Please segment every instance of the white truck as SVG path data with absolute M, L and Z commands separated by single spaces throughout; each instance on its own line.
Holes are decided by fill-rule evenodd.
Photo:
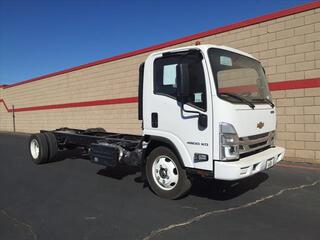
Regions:
M 271 167 L 283 159 L 285 150 L 275 145 L 276 115 L 275 107 L 272 101 L 264 69 L 259 61 L 251 55 L 229 47 L 212 45 L 197 45 L 151 53 L 141 65 L 139 70 L 138 109 L 138 117 L 142 122 L 142 135 L 134 135 L 108 132 L 101 128 L 83 130 L 67 128 L 62 128 L 52 131 L 41 130 L 40 133 L 31 135 L 29 145 L 31 159 L 38 164 L 54 161 L 59 151 L 72 148 L 81 148 L 89 155 L 92 162 L 109 167 L 116 167 L 123 164 L 140 167 L 151 189 L 159 196 L 170 199 L 179 198 L 187 193 L 192 184 L 192 176 L 196 175 L 223 180 L 236 180 L 248 177 Z

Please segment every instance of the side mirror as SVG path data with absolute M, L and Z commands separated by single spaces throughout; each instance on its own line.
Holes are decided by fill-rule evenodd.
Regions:
M 177 81 L 177 100 L 183 104 L 187 102 L 190 95 L 190 89 L 189 84 L 190 80 L 189 79 L 189 75 L 188 64 L 184 63 L 177 65 L 177 74 L 178 72 Z
M 198 122 L 198 126 L 204 128 L 204 129 L 207 128 L 208 124 L 208 122 L 207 115 L 199 113 Z

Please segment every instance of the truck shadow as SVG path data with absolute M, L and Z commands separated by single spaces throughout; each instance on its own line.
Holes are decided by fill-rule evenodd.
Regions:
M 261 172 L 249 177 L 241 180 L 235 181 L 225 181 L 209 179 L 198 178 L 194 179 L 192 188 L 189 194 L 196 196 L 220 201 L 229 200 L 237 197 L 245 193 L 258 187 L 262 183 L 266 181 L 269 177 L 265 172 Z
M 75 149 L 65 150 L 63 150 L 58 152 L 55 158 L 55 161 L 62 161 L 68 159 L 77 159 L 81 158 L 82 159 L 89 160 L 89 158 L 87 154 L 81 149 L 77 148 L 73 148 Z
M 97 173 L 99 175 L 112 178 L 115 179 L 120 180 L 127 176 L 132 175 L 134 175 L 141 171 L 139 167 L 123 166 L 119 166 L 114 168 L 109 168 L 107 167 L 99 170 Z
M 212 200 L 223 201 L 232 199 L 237 197 L 245 193 L 258 187 L 262 183 L 266 181 L 269 177 L 267 173 L 261 172 L 253 176 L 241 180 L 235 181 L 224 181 L 211 179 L 207 179 L 198 177 L 194 178 L 192 187 L 188 195 L 185 196 L 191 195 L 203 198 L 207 198 Z M 149 187 L 146 179 L 142 175 L 138 167 L 123 166 L 119 166 L 115 168 L 109 168 L 107 167 L 99 170 L 97 174 L 102 176 L 109 177 L 115 179 L 120 180 L 130 175 L 137 175 L 134 180 L 137 183 L 141 183 L 143 188 Z

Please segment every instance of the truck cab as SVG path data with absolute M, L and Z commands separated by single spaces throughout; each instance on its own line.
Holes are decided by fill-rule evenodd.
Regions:
M 283 159 L 285 150 L 280 147 L 275 146 L 276 112 L 268 86 L 265 72 L 259 60 L 249 54 L 229 47 L 212 45 L 199 45 L 152 53 L 145 61 L 140 81 L 143 85 L 140 98 L 140 111 L 143 122 L 143 134 L 146 140 L 146 146 L 151 141 L 166 142 L 178 159 L 182 169 L 223 180 L 235 180 L 247 177 L 271 167 Z M 175 185 L 157 173 L 174 171 L 173 160 L 164 154 L 153 163 L 153 174 L 148 181 L 154 181 L 159 188 L 170 191 L 170 184 Z

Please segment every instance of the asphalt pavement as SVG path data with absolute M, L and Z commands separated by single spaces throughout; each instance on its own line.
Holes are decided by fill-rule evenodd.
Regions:
M 166 200 L 155 196 L 141 179 L 139 171 L 133 168 L 106 169 L 102 166 L 92 164 L 86 158 L 70 157 L 62 161 L 41 165 L 35 165 L 28 158 L 28 134 L 0 133 L 0 240 L 21 240 L 92 239 L 96 240 L 117 239 L 121 240 L 130 239 L 164 239 L 168 240 L 189 239 L 238 239 L 262 239 L 320 239 L 320 165 L 315 165 L 284 162 L 267 171 L 237 182 L 225 182 L 197 179 L 189 195 L 181 200 Z

